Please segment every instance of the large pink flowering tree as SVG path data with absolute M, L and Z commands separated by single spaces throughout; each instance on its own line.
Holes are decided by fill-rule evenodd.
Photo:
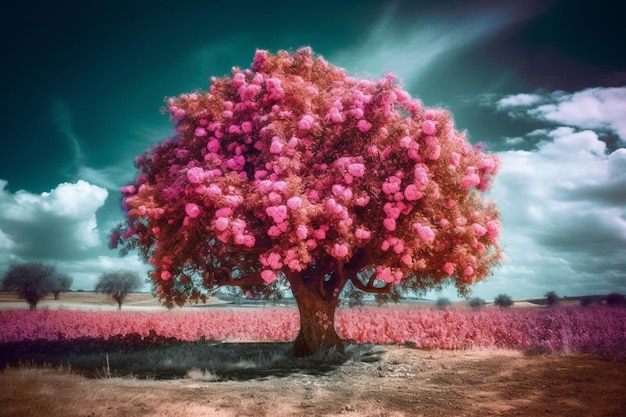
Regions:
M 250 69 L 233 68 L 231 76 L 211 79 L 210 89 L 167 99 L 167 108 L 176 127 L 174 136 L 149 150 L 136 160 L 139 171 L 135 183 L 122 188 L 127 221 L 112 233 L 112 245 L 122 244 L 123 252 L 137 247 L 153 267 L 152 277 L 161 300 L 169 307 L 204 298 L 205 291 L 220 286 L 235 286 L 268 296 L 289 285 L 300 311 L 300 330 L 293 349 L 299 356 L 312 353 L 322 346 L 343 346 L 334 328 L 334 314 L 343 288 L 349 283 L 358 290 L 396 299 L 404 290 L 423 290 L 451 282 L 463 294 L 468 292 L 468 286 L 485 277 L 502 256 L 497 242 L 500 226 L 498 208 L 482 197 L 499 165 L 498 159 L 469 144 L 464 134 L 455 130 L 451 116 L 443 109 L 428 109 L 402 89 L 392 75 L 376 81 L 355 78 L 316 55 L 307 47 L 293 53 L 257 51 Z

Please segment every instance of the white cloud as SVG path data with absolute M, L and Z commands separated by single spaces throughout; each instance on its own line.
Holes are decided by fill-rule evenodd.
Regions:
M 552 289 L 562 296 L 613 291 L 626 292 L 626 282 L 623 275 L 626 270 L 626 176 L 626 149 L 620 148 L 610 154 L 606 154 L 606 146 L 592 130 L 577 131 L 569 127 L 561 127 L 545 133 L 536 151 L 509 151 L 500 154 L 503 164 L 493 194 L 501 210 L 503 223 L 502 243 L 508 259 L 487 284 L 476 286 L 476 292 L 489 291 L 489 297 L 498 288 L 514 297 L 541 296 Z M 536 138 L 542 133 L 536 130 L 533 134 Z
M 617 134 L 622 141 L 626 141 L 626 87 L 603 88 L 599 87 L 587 89 L 570 94 L 562 92 L 555 92 L 548 94 L 520 94 L 504 97 L 497 102 L 497 109 L 502 110 L 507 110 L 512 117 L 518 117 L 523 114 L 535 119 L 553 122 L 577 128 L 604 131 L 608 130 Z
M 98 278 L 102 273 L 121 270 L 137 272 L 141 279 L 147 278 L 147 272 L 152 268 L 140 260 L 138 256 L 117 257 L 113 256 L 99 255 L 82 260 L 66 261 L 57 262 L 57 267 L 59 271 L 66 273 L 73 278 L 73 288 L 91 291 L 95 288 Z M 145 285 L 142 290 L 148 291 L 151 286 Z
M 542 96 L 535 94 L 515 94 L 517 95 L 508 96 L 501 99 L 497 102 L 497 108 L 500 110 L 506 109 L 514 107 L 525 107 L 530 106 L 539 102 L 542 100 Z
M 79 257 L 87 250 L 101 244 L 97 227 L 96 212 L 104 203 L 108 195 L 106 190 L 81 180 L 74 184 L 67 183 L 59 184 L 53 191 L 36 194 L 21 190 L 13 194 L 5 189 L 7 182 L 0 179 L 0 231 L 11 243 L 10 252 L 18 258 L 29 259 L 53 259 L 58 258 L 69 259 Z

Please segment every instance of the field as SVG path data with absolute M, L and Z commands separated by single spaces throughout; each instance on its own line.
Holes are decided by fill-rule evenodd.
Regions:
M 327 351 L 306 359 L 291 357 L 289 348 L 298 328 L 297 311 L 292 307 L 233 307 L 214 303 L 212 307 L 188 307 L 168 312 L 140 293 L 118 312 L 115 306 L 90 293 L 67 293 L 37 312 L 7 307 L 16 301 L 5 294 L 0 298 L 0 359 L 5 368 L 0 374 L 0 416 L 52 415 L 105 417 L 112 416 L 436 416 L 511 415 L 626 416 L 626 309 L 606 307 L 517 308 L 503 309 L 488 307 L 476 311 L 457 307 L 445 310 L 412 306 L 343 308 L 338 311 L 336 326 L 340 335 L 348 342 L 345 352 Z

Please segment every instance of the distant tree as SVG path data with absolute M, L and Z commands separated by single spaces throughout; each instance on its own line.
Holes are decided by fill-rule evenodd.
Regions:
M 61 273 L 57 273 L 53 278 L 53 286 L 51 291 L 54 295 L 54 300 L 59 300 L 59 294 L 62 292 L 67 292 L 70 288 L 73 282 L 73 278 L 67 274 Z
M 439 297 L 436 302 L 436 304 L 437 308 L 442 309 L 444 309 L 448 307 L 452 304 L 449 298 L 445 297 Z
M 483 197 L 499 168 L 499 157 L 485 153 L 483 144 L 471 145 L 465 134 L 455 129 L 452 116 L 444 109 L 429 109 L 403 89 L 391 74 L 377 81 L 355 78 L 312 53 L 311 48 L 301 48 L 293 53 L 257 51 L 250 69 L 233 68 L 230 76 L 212 78 L 209 91 L 197 91 L 166 100 L 176 133 L 135 160 L 139 171 L 134 182 L 122 188 L 126 221 L 111 233 L 111 246 L 127 251 L 137 249 L 153 267 L 152 280 L 162 302 L 171 307 L 200 297 L 220 286 L 256 287 L 267 298 L 289 286 L 300 311 L 300 330 L 292 346 L 297 356 L 312 354 L 322 347 L 344 348 L 334 326 L 335 312 L 343 289 L 349 281 L 360 291 L 393 300 L 408 290 L 424 291 L 451 283 L 464 295 L 472 284 L 486 277 L 501 260 L 498 238 L 501 225 L 496 203 Z
M 549 291 L 549 292 L 545 294 L 546 299 L 548 307 L 549 306 L 555 306 L 559 303 L 560 299 L 560 298 L 555 291 Z
M 18 293 L 19 298 L 25 299 L 29 305 L 31 310 L 35 310 L 38 302 L 53 290 L 57 273 L 54 266 L 38 262 L 28 262 L 24 263 L 16 264 L 11 265 L 2 278 L 2 288 L 7 291 L 14 291 Z
M 594 300 L 593 297 L 589 296 L 586 296 L 581 299 L 580 304 L 581 306 L 585 306 L 585 307 L 590 305 L 593 304 Z
M 514 303 L 511 297 L 505 294 L 499 294 L 494 300 L 494 305 L 501 307 L 510 307 Z
M 107 294 L 118 303 L 118 309 L 120 309 L 129 292 L 139 289 L 142 283 L 142 281 L 136 272 L 126 271 L 116 271 L 114 272 L 108 272 L 101 275 L 96 286 L 95 291 L 99 293 L 103 293 Z
M 619 293 L 616 292 L 608 294 L 606 299 L 607 305 L 624 305 L 626 297 Z
M 481 298 L 477 297 L 472 297 L 468 302 L 469 306 L 473 308 L 479 308 L 484 306 L 485 305 L 485 301 Z

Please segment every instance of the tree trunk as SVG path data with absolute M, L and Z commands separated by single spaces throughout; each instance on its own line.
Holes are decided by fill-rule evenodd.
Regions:
M 294 355 L 299 357 L 311 355 L 318 351 L 322 347 L 333 347 L 343 350 L 344 346 L 342 340 L 336 332 L 334 326 L 335 313 L 338 302 L 339 291 L 334 291 L 325 298 L 320 292 L 314 282 L 303 283 L 300 279 L 290 280 L 290 282 L 293 294 L 298 306 L 300 318 L 300 328 L 297 336 L 293 343 L 293 349 Z

